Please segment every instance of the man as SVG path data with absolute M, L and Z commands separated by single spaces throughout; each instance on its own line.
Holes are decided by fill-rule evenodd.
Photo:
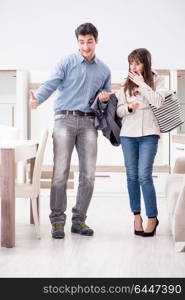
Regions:
M 94 186 L 97 149 L 97 130 L 95 129 L 94 122 L 95 117 L 89 105 L 89 101 L 99 93 L 99 101 L 106 102 L 113 93 L 111 91 L 111 77 L 109 68 L 95 56 L 95 50 L 98 39 L 98 32 L 95 26 L 90 23 L 86 23 L 79 26 L 75 31 L 79 49 L 78 53 L 69 55 L 60 61 L 50 79 L 43 83 L 36 93 L 36 97 L 31 91 L 30 107 L 34 109 L 43 102 L 57 89 L 57 95 L 54 106 L 55 114 L 55 121 L 53 133 L 54 164 L 50 200 L 50 209 L 51 207 L 50 219 L 52 226 L 52 238 L 65 238 L 64 227 L 66 219 L 65 213 L 67 205 L 66 187 L 70 168 L 70 164 L 72 152 L 75 145 L 79 159 L 79 184 L 77 193 L 76 204 L 72 210 L 72 224 L 71 231 L 82 235 L 89 236 L 93 236 L 93 230 L 85 224 L 86 215 L 92 195 Z

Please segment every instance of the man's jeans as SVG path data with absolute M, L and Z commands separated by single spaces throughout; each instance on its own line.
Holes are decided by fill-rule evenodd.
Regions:
M 72 221 L 74 223 L 85 221 L 87 211 L 93 192 L 94 184 L 97 153 L 97 131 L 94 126 L 94 117 L 88 116 L 80 117 L 82 116 L 62 115 L 63 114 L 55 116 L 55 121 L 53 133 L 53 140 L 54 162 L 53 175 L 50 198 L 50 207 L 51 209 L 50 220 L 52 224 L 60 222 L 65 222 L 66 218 L 65 212 L 67 207 L 67 200 L 66 189 L 70 168 L 71 157 L 74 147 L 76 147 L 79 160 L 79 184 L 77 193 L 76 204 L 71 211 L 73 212 Z
M 128 191 L 130 200 L 130 206 L 133 213 L 140 212 L 141 208 L 140 199 L 140 187 L 141 185 L 145 205 L 146 213 L 147 217 L 153 217 L 158 215 L 156 200 L 156 194 L 155 189 L 153 183 L 152 174 L 154 159 L 157 152 L 158 144 L 158 140 L 160 138 L 156 135 L 148 135 L 150 136 L 134 137 L 121 137 L 121 143 L 123 151 L 127 176 Z

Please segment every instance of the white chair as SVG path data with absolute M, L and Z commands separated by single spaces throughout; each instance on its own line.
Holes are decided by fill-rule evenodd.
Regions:
M 177 251 L 185 251 L 185 157 L 180 157 L 176 159 L 174 168 L 172 174 L 168 175 L 166 183 L 166 191 L 165 191 L 167 202 L 168 215 L 169 215 L 172 234 L 173 238 L 175 242 L 175 247 Z
M 31 204 L 33 216 L 33 218 L 35 226 L 37 238 L 39 239 L 41 238 L 39 222 L 38 210 L 37 203 L 37 199 L 39 195 L 40 191 L 40 183 L 41 171 L 44 155 L 45 150 L 48 137 L 48 129 L 47 129 L 43 131 L 40 142 L 39 143 L 34 166 L 33 172 L 32 183 L 16 183 L 15 188 L 15 197 L 18 198 L 26 198 L 30 199 L 31 197 Z
M 20 133 L 18 128 L 5 125 L 0 125 L 0 141 L 9 140 L 15 140 L 19 139 L 19 135 Z

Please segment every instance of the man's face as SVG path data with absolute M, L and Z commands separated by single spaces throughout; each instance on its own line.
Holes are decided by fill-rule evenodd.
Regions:
M 95 54 L 95 49 L 97 42 L 94 37 L 94 36 L 89 34 L 87 35 L 80 35 L 78 36 L 78 40 L 79 50 L 82 55 L 87 61 L 91 61 L 93 58 Z

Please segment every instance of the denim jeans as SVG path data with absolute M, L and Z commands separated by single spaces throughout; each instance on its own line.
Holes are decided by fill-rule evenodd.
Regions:
M 154 217 L 158 215 L 156 200 L 156 194 L 153 182 L 152 175 L 153 165 L 155 156 L 157 152 L 159 135 L 148 135 L 150 136 L 134 137 L 121 137 L 121 143 L 123 151 L 125 162 L 126 171 L 127 177 L 127 182 L 128 190 L 130 201 L 130 206 L 133 213 L 141 212 L 141 204 L 140 197 L 141 199 L 140 185 L 142 190 L 144 201 L 146 213 L 147 217 Z
M 51 210 L 50 217 L 51 224 L 61 222 L 65 223 L 66 217 L 67 200 L 66 189 L 70 168 L 71 157 L 74 147 L 76 147 L 79 160 L 79 182 L 76 200 L 76 204 L 72 210 L 73 215 L 72 218 L 72 222 L 75 223 L 86 220 L 86 214 L 93 192 L 94 184 L 97 153 L 97 131 L 94 125 L 94 118 L 90 116 L 57 115 L 55 117 L 55 121 L 53 133 L 53 140 L 54 162 L 53 174 L 50 198 L 50 206 Z

